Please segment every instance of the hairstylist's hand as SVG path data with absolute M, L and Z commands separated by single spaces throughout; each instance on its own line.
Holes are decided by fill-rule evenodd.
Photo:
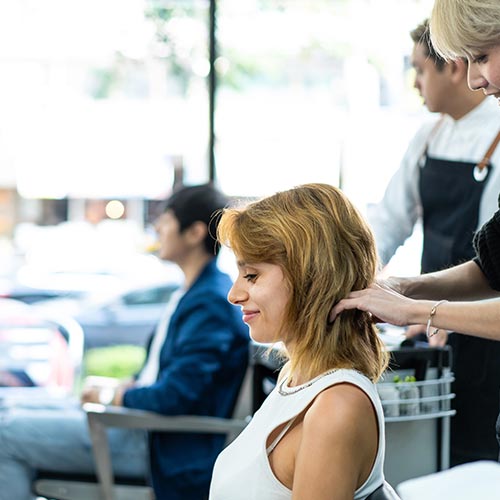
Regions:
M 383 288 L 397 293 L 401 295 L 406 295 L 405 290 L 406 286 L 405 284 L 407 280 L 406 278 L 394 277 L 388 277 L 383 279 L 377 279 L 376 284 Z
M 354 309 L 358 309 L 372 314 L 374 318 L 374 322 L 385 322 L 400 326 L 404 326 L 410 323 L 409 319 L 412 306 L 413 300 L 403 296 L 391 287 L 392 284 L 390 280 L 378 282 L 363 290 L 351 292 L 347 297 L 343 299 L 334 306 L 330 314 L 329 320 L 333 322 L 337 316 L 345 310 Z

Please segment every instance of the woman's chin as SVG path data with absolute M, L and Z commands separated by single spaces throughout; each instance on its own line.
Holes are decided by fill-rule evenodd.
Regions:
M 250 337 L 253 342 L 260 344 L 272 344 L 276 342 L 276 341 L 268 336 L 260 334 L 250 329 Z

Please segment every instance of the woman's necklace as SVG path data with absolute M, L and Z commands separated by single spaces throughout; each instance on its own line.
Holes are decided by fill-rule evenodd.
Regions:
M 312 379 L 304 384 L 293 387 L 286 386 L 285 384 L 288 380 L 288 377 L 285 377 L 280 383 L 278 387 L 278 391 L 280 395 L 285 396 L 291 395 L 309 387 L 317 381 L 322 378 L 328 375 L 335 373 L 338 369 L 332 369 L 321 374 Z

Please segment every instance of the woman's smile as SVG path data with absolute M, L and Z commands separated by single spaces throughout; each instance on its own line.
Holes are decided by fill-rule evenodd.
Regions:
M 243 317 L 243 321 L 248 324 L 251 320 L 255 318 L 259 313 L 259 311 L 243 310 L 242 309 Z

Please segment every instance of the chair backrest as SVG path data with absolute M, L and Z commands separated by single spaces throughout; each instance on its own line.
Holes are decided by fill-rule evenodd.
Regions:
M 236 399 L 235 405 L 233 410 L 232 419 L 235 419 L 245 421 L 250 421 L 252 414 L 253 371 L 253 366 L 249 363 L 246 371 Z M 236 438 L 239 433 L 240 432 L 228 433 L 226 440 L 226 446 Z
M 244 419 L 251 415 L 252 415 L 252 394 L 253 372 L 253 367 L 249 364 L 243 379 L 236 401 L 232 417 L 239 419 Z
M 55 318 L 46 311 L 35 306 L 9 299 L 0 299 L 1 304 L 0 319 L 0 385 L 8 387 L 43 387 L 71 392 L 74 388 L 74 382 L 79 377 L 83 348 L 83 332 L 79 324 L 71 318 Z
M 67 342 L 70 356 L 74 371 L 75 388 L 79 387 L 82 370 L 84 347 L 84 332 L 82 327 L 76 320 L 69 316 L 47 312 L 43 312 L 48 319 L 56 324 L 60 333 L 61 333 Z
M 367 500 L 401 500 L 390 484 L 385 481 L 382 485 L 365 498 Z

